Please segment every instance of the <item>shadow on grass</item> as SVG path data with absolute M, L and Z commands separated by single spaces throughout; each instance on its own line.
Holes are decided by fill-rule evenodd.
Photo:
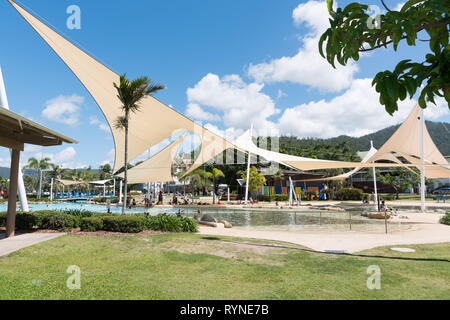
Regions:
M 237 244 L 242 244 L 254 246 L 274 248 L 295 250 L 298 251 L 314 253 L 319 254 L 330 255 L 334 255 L 354 257 L 371 258 L 375 258 L 395 260 L 413 261 L 434 262 L 450 262 L 449 259 L 422 258 L 397 257 L 387 256 L 374 255 L 354 254 L 347 253 L 327 252 L 316 251 L 311 249 L 272 244 L 267 244 L 247 242 L 243 242 L 228 240 L 217 237 L 212 237 L 209 236 L 200 238 L 204 240 L 216 241 L 220 241 Z

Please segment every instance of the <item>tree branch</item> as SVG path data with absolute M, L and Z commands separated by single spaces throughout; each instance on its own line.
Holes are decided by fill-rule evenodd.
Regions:
M 387 11 L 393 11 L 389 9 L 383 0 L 381 0 L 382 4 Z

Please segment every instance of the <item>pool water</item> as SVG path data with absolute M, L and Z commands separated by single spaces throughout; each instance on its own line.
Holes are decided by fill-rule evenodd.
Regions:
M 311 209 L 303 207 L 296 210 L 270 210 L 258 209 L 254 210 L 221 208 L 213 209 L 200 209 L 202 214 L 210 214 L 218 220 L 225 220 L 231 223 L 234 227 L 258 229 L 263 230 L 308 231 L 318 232 L 323 231 L 352 231 L 377 232 L 384 232 L 385 228 L 384 220 L 375 220 L 369 219 L 360 215 L 361 211 L 353 210 L 345 212 Z M 107 213 L 107 209 L 106 205 L 89 204 L 85 202 L 70 202 L 66 203 L 38 204 L 30 204 L 30 211 L 53 210 L 78 209 L 102 213 Z M 135 214 L 148 212 L 152 215 L 156 215 L 162 213 L 175 214 L 180 210 L 183 216 L 187 216 L 193 218 L 198 209 L 194 208 L 165 208 L 157 207 L 151 208 L 135 207 L 126 211 L 127 214 Z M 403 221 L 393 222 L 389 221 L 389 231 L 396 231 L 409 229 L 411 226 Z M 111 213 L 122 213 L 122 206 L 111 205 Z M 0 212 L 8 210 L 5 203 L 0 206 Z

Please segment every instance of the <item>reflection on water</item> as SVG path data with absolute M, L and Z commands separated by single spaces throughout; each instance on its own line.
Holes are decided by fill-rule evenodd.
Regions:
M 234 209 L 216 208 L 218 209 L 200 209 L 202 214 L 209 214 L 213 216 L 218 220 L 225 220 L 231 223 L 234 227 L 243 228 L 249 228 L 261 230 L 272 230 L 301 231 L 305 232 L 312 231 L 353 231 L 376 232 L 384 232 L 385 228 L 385 224 L 384 220 L 375 220 L 369 219 L 360 215 L 364 209 L 360 207 L 353 207 L 347 212 L 342 212 L 323 210 L 316 210 L 302 207 L 297 210 L 256 210 Z M 96 205 L 83 203 L 63 203 L 41 204 L 30 204 L 30 211 L 49 210 L 80 209 L 97 212 L 107 213 L 106 205 Z M 142 213 L 147 211 L 152 215 L 156 215 L 161 213 L 176 214 L 180 209 L 184 216 L 194 217 L 198 209 L 179 208 L 154 208 L 148 209 L 138 207 L 127 210 L 128 214 Z M 389 232 L 409 229 L 412 227 L 405 221 L 395 221 L 387 223 Z M 121 207 L 117 206 L 111 206 L 112 213 L 121 213 Z M 0 211 L 7 211 L 6 203 L 0 206 Z

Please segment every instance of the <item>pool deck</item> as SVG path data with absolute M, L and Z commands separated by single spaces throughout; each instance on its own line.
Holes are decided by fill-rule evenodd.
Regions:
M 54 239 L 66 233 L 32 233 L 18 234 L 14 237 L 10 238 L 5 238 L 5 234 L 3 232 L 0 236 L 0 257 L 9 255 L 10 254 L 21 249 L 43 242 Z
M 353 231 L 339 232 L 321 232 L 317 233 L 293 231 L 255 230 L 239 227 L 229 229 L 206 227 L 200 227 L 199 233 L 203 235 L 217 235 L 238 237 L 259 239 L 281 241 L 293 243 L 307 247 L 313 250 L 322 252 L 335 251 L 353 253 L 380 246 L 401 245 L 424 244 L 450 242 L 450 226 L 440 224 L 439 221 L 443 214 L 429 214 L 414 213 L 410 212 L 406 213 L 401 212 L 409 218 L 404 220 L 413 225 L 411 230 L 388 232 L 388 234 L 382 233 L 373 233 Z

